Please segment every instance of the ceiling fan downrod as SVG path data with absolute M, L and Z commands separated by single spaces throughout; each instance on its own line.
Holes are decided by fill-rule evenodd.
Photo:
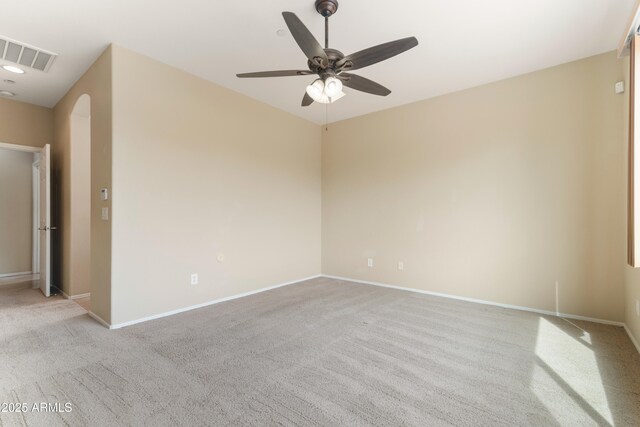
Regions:
M 325 49 L 328 49 L 329 47 L 329 38 L 328 34 L 329 30 L 328 21 L 329 23 L 329 18 L 327 17 L 325 17 Z
M 329 49 L 329 17 L 336 13 L 338 8 L 338 0 L 316 0 L 315 5 L 316 11 L 325 18 L 325 49 Z
M 315 0 L 315 7 L 317 12 L 324 17 L 328 18 L 336 12 L 338 8 L 338 0 Z

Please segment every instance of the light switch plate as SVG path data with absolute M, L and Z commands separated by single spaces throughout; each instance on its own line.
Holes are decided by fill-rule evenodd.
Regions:
M 108 195 L 108 189 L 106 188 L 102 188 L 100 191 L 100 198 L 103 202 L 104 201 L 108 200 L 109 196 Z
M 109 220 L 109 208 L 107 207 L 103 207 L 101 210 L 101 219 L 105 221 Z

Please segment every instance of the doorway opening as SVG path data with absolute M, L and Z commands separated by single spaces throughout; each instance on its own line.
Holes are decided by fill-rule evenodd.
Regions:
M 69 244 L 63 244 L 63 279 L 65 296 L 76 301 L 89 311 L 90 305 L 91 283 L 91 156 L 91 97 L 87 94 L 83 94 L 77 99 L 69 118 L 69 162 L 70 166 L 68 216 L 68 232 L 64 236 L 64 240 Z
M 42 259 L 41 242 L 41 227 L 46 226 L 50 230 L 50 223 L 41 223 L 42 185 L 49 184 L 41 181 L 41 173 L 44 173 L 43 153 L 48 150 L 48 145 L 42 148 L 3 143 L 0 143 L 0 286 L 26 286 L 39 287 L 42 279 L 47 280 L 46 286 L 42 285 L 43 293 L 48 297 L 50 284 L 49 279 L 40 274 L 42 269 L 49 269 L 49 261 Z

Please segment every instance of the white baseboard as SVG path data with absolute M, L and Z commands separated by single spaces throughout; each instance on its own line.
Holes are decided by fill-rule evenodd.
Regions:
M 640 353 L 640 343 L 636 339 L 626 324 L 625 323 L 624 328 L 627 334 L 639 353 Z
M 4 273 L 0 274 L 0 278 L 7 278 L 17 276 L 22 276 L 31 275 L 33 274 L 32 271 L 26 271 L 24 272 L 6 273 Z
M 109 323 L 102 319 L 102 318 L 91 311 L 88 311 L 87 314 L 95 320 L 104 326 L 110 329 L 113 329 Z
M 612 321 L 608 320 L 570 314 L 550 311 L 521 306 L 512 305 L 477 299 L 464 297 L 453 295 L 397 286 L 374 282 L 347 278 L 338 276 L 326 275 L 323 274 L 322 277 L 345 281 L 382 287 L 424 294 L 475 303 L 529 312 L 570 319 L 581 320 L 610 325 L 623 327 L 636 349 L 640 354 L 640 344 L 633 335 L 627 325 L 623 322 Z
M 589 321 L 604 324 L 619 326 L 626 326 L 623 322 L 614 321 L 589 317 L 570 314 L 538 309 L 529 307 L 506 304 L 483 300 L 442 293 L 428 291 L 414 288 L 403 287 L 376 282 L 360 280 L 337 276 L 326 275 L 322 275 L 322 277 L 382 287 L 424 294 L 434 296 L 458 300 L 480 304 L 536 313 L 570 319 Z
M 31 282 L 34 289 L 38 287 L 39 274 L 21 274 L 19 275 L 12 275 L 0 278 L 0 288 L 7 286 L 15 287 L 16 284 L 24 284 L 25 287 L 28 287 Z
M 92 317 L 110 329 L 117 329 L 148 321 L 165 317 L 208 306 L 223 302 L 240 298 L 263 292 L 282 287 L 321 277 L 321 274 L 308 277 L 264 288 L 214 300 L 174 310 L 134 320 L 113 324 L 108 324 L 108 323 L 89 312 Z
M 30 281 L 15 280 L 11 281 L 0 283 L 0 289 L 11 289 L 26 288 L 30 288 L 31 286 Z
M 64 291 L 59 289 L 64 298 L 71 300 L 79 299 L 83 298 L 90 297 L 91 294 L 90 293 L 86 293 L 74 295 L 69 295 L 64 292 Z
M 91 293 L 82 293 L 84 294 L 80 294 L 69 296 L 69 299 L 73 300 L 78 299 L 80 299 L 90 297 Z
M 65 294 L 64 292 L 60 291 L 65 298 L 68 299 L 74 299 L 87 298 L 91 296 L 91 292 L 87 292 L 86 294 L 70 295 Z

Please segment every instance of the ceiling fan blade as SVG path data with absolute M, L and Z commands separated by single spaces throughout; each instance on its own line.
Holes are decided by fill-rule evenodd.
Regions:
M 290 31 L 300 48 L 311 62 L 322 66 L 323 68 L 327 66 L 328 62 L 328 58 L 322 47 L 309 30 L 295 14 L 291 12 L 283 12 L 282 14 L 287 25 Z
M 237 77 L 242 78 L 255 78 L 274 77 L 297 76 L 315 74 L 311 71 L 307 70 L 280 70 L 278 71 L 267 71 L 259 72 L 245 73 L 237 74 Z
M 309 94 L 305 92 L 304 96 L 302 100 L 301 106 L 305 107 L 310 105 L 315 101 L 308 95 Z
M 342 72 L 338 77 L 342 81 L 344 86 L 360 91 L 376 95 L 382 96 L 386 96 L 390 94 L 391 90 L 373 81 L 358 75 Z
M 347 70 L 354 70 L 366 67 L 385 60 L 404 52 L 418 45 L 418 40 L 414 37 L 409 37 L 379 45 L 354 53 L 345 57 L 336 64 L 338 68 L 348 64 L 346 63 L 351 62 L 352 66 L 344 68 Z

